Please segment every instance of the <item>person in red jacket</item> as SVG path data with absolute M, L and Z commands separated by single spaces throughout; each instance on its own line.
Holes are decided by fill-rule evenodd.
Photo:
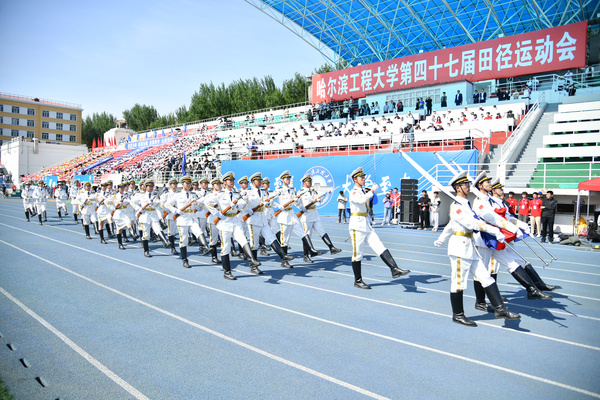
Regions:
M 393 205 L 392 218 L 397 220 L 398 221 L 399 216 L 400 212 L 400 203 L 401 195 L 398 191 L 398 189 L 396 186 L 391 194 L 391 198 L 393 202 Z
M 512 215 L 516 215 L 517 205 L 518 207 L 518 202 L 516 198 L 514 198 L 514 192 L 510 191 L 508 194 L 508 198 L 505 200 L 508 202 L 509 206 L 509 211 Z
M 530 212 L 530 202 L 528 198 L 527 197 L 527 192 L 522 192 L 522 197 L 518 202 L 518 218 L 520 221 L 527 222 L 528 217 Z
M 533 198 L 530 202 L 531 216 L 530 220 L 531 228 L 531 234 L 540 237 L 541 235 L 541 216 L 542 210 L 541 208 L 543 200 L 540 198 L 541 192 L 533 193 Z M 534 229 L 534 226 L 537 226 L 537 230 Z

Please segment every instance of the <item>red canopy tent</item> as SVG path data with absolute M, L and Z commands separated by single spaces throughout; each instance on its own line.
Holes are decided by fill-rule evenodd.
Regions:
M 576 217 L 575 221 L 579 221 L 579 213 L 580 195 L 580 191 L 584 190 L 589 191 L 600 191 L 600 178 L 596 178 L 586 181 L 580 182 L 578 185 L 577 203 L 576 212 Z M 589 193 L 588 195 L 588 209 L 587 214 L 589 218 Z

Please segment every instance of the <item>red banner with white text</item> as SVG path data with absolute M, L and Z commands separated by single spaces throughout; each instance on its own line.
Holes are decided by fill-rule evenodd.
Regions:
M 542 73 L 571 68 L 584 68 L 586 63 L 587 21 L 506 37 L 384 61 L 312 76 L 312 103 L 325 101 L 364 97 L 369 94 L 407 89 L 422 86 L 455 81 L 467 81 L 472 82 Z

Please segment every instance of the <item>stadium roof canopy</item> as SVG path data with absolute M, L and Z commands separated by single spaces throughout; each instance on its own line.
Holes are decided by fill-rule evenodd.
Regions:
M 245 0 L 289 29 L 318 50 L 333 64 L 343 60 L 353 66 L 380 61 L 476 42 L 588 20 L 596 17 L 600 6 L 599 0 Z

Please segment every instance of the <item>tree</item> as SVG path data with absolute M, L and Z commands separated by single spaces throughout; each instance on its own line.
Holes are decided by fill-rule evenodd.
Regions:
M 158 113 L 154 106 L 150 106 L 135 104 L 136 105 L 129 110 L 123 111 L 123 115 L 127 123 L 129 128 L 138 131 L 149 129 L 153 122 L 160 118 Z
M 82 143 L 89 147 L 92 147 L 93 139 L 103 138 L 104 133 L 116 126 L 116 118 L 111 114 L 104 112 L 100 114 L 95 113 L 90 117 L 88 115 L 82 123 Z

